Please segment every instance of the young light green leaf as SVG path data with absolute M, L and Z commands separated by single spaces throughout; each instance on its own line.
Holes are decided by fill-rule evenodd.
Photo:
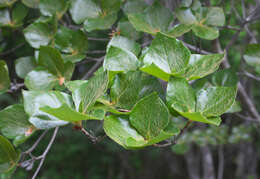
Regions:
M 190 52 L 181 42 L 174 38 L 165 35 L 160 33 L 158 33 L 152 43 L 148 51 L 145 55 L 143 60 L 144 64 L 144 65 L 141 69 L 141 70 L 163 79 L 166 80 L 169 80 L 164 78 L 165 74 L 161 73 L 158 74 L 158 72 L 155 67 L 156 66 L 158 70 L 162 71 L 167 74 L 170 75 L 176 75 L 178 76 L 183 73 L 186 68 L 187 65 L 190 57 Z
M 0 173 L 5 173 L 9 171 L 16 166 L 17 163 L 19 159 L 19 155 L 15 150 L 11 143 L 6 139 L 2 136 L 0 134 Z
M 166 33 L 168 35 L 175 38 L 183 35 L 184 34 L 188 32 L 192 29 L 192 24 L 179 24 L 175 26 Z
M 130 122 L 133 127 L 147 140 L 150 140 L 154 138 L 160 134 L 162 130 L 166 128 L 169 122 L 169 113 L 168 109 L 164 103 L 156 93 L 153 93 L 141 99 L 133 108 L 133 109 L 130 114 Z
M 65 83 L 65 85 L 69 90 L 69 91 L 73 92 L 78 89 L 79 89 L 81 85 L 84 85 L 82 84 L 89 82 L 86 80 L 76 80 L 72 81 L 69 81 Z
M 212 40 L 216 39 L 219 35 L 219 33 L 218 29 L 214 28 L 215 27 L 211 27 L 204 25 L 195 25 L 197 24 L 193 25 L 192 30 L 196 36 L 200 37 L 201 38 L 209 40 Z
M 208 75 L 212 73 L 217 70 L 220 64 L 223 60 L 224 58 L 224 54 L 216 54 L 206 55 L 192 54 L 190 57 L 189 63 L 187 68 L 183 76 L 187 79 L 190 80 L 198 79 Z
M 174 109 L 179 112 L 188 113 L 190 113 L 195 112 L 196 102 L 196 98 L 195 93 L 192 88 L 189 84 L 188 81 L 183 78 L 179 78 L 171 77 L 168 83 L 167 89 L 167 93 L 166 98 L 168 104 Z
M 7 64 L 4 62 L 6 61 L 0 60 L 0 94 L 5 92 L 9 89 L 10 85 L 10 82 L 8 69 Z
M 134 13 L 128 14 L 129 21 L 130 21 L 137 31 L 141 31 L 152 34 L 156 34 L 158 32 L 167 32 L 173 19 L 173 15 L 170 10 L 162 6 L 158 3 L 154 3 L 153 5 L 144 10 L 144 12 L 140 13 Z
M 202 113 L 198 112 L 191 112 L 193 113 L 185 112 L 183 113 L 182 111 L 180 114 L 188 119 L 193 121 L 200 122 L 204 123 L 211 124 L 219 126 L 221 122 L 221 118 L 219 117 L 208 117 L 210 118 L 205 117 Z
M 22 143 L 29 137 L 33 134 L 36 128 L 28 121 L 29 117 L 25 112 L 24 109 L 23 105 L 17 104 L 16 104 L 6 108 L 1 111 L 0 112 L 0 130 L 2 134 L 6 137 L 10 139 L 14 139 L 14 145 L 18 145 Z
M 15 65 L 15 69 L 17 76 L 18 76 L 23 79 L 25 78 L 27 74 L 33 70 L 36 66 L 35 60 L 34 57 L 30 56 L 26 56 L 28 57 L 21 57 L 17 59 L 16 58 Z

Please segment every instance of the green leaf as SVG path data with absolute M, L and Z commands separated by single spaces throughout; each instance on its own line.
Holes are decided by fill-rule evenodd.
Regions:
M 78 89 L 81 88 L 79 87 L 85 83 L 87 83 L 87 81 L 85 80 L 75 80 L 73 81 L 69 81 L 65 83 L 65 85 L 69 90 L 69 91 L 73 92 Z
M 10 24 L 11 24 L 11 19 L 10 14 L 8 10 L 9 9 L 0 9 L 0 27 L 3 26 Z
M 127 144 L 126 143 L 128 138 L 132 138 L 140 145 L 145 145 L 146 142 L 145 141 L 143 137 L 132 127 L 126 117 L 118 117 L 110 115 L 104 119 L 104 122 L 103 127 L 106 134 L 108 136 L 113 140 L 124 147 L 124 148 L 128 148 Z
M 132 71 L 136 70 L 138 68 L 139 62 L 136 56 L 132 53 L 121 48 L 116 47 L 114 46 L 110 46 L 106 55 L 103 66 L 105 70 L 114 71 L 123 72 Z
M 14 9 L 12 11 L 12 23 L 17 24 L 15 25 L 20 25 L 25 17 L 27 16 L 29 9 L 21 3 L 16 3 Z
M 221 121 L 221 118 L 219 117 L 212 117 L 208 118 L 203 115 L 202 113 L 198 112 L 191 112 L 193 113 L 185 112 L 180 112 L 181 115 L 189 119 L 190 120 L 198 122 L 200 122 L 209 124 L 218 125 L 216 126 L 220 125 Z
M 101 30 L 108 29 L 114 24 L 117 19 L 117 14 L 115 13 L 107 15 L 99 15 L 98 17 L 92 18 L 88 18 L 88 19 L 84 21 L 84 29 L 89 32 L 93 31 L 94 30 Z
M 189 80 L 192 80 L 201 78 L 210 74 L 217 70 L 220 64 L 223 60 L 224 58 L 224 54 L 215 54 L 207 55 L 191 54 L 189 62 L 188 67 L 185 72 L 184 77 Z
M 153 93 L 143 98 L 134 106 L 132 111 L 130 114 L 130 122 L 133 127 L 147 140 L 150 140 L 154 138 L 159 135 L 162 130 L 166 128 L 169 122 L 169 113 L 168 109 L 164 103 L 156 93 Z
M 0 134 L 0 173 L 5 173 L 9 171 L 16 166 L 19 159 L 19 155 L 15 150 L 11 143 L 6 139 L 2 136 Z
M 190 31 L 192 27 L 192 25 L 190 24 L 179 24 L 175 26 L 166 33 L 168 35 L 175 38 L 181 36 L 186 33 Z
M 248 45 L 247 45 L 244 56 L 243 56 L 247 64 L 254 67 L 259 67 L 260 65 L 260 44 L 250 44 Z
M 57 108 L 48 107 L 48 106 L 40 108 L 40 110 L 49 114 L 59 119 L 60 120 L 71 122 L 75 122 L 85 120 L 94 119 L 99 120 L 101 120 L 93 115 L 85 114 L 76 111 L 67 105 L 64 105 L 63 103 L 63 105 Z
M 147 6 L 147 3 L 143 0 L 129 0 L 125 2 L 123 9 L 126 14 L 133 13 L 142 13 Z
M 106 72 L 101 73 L 91 78 L 87 83 L 83 83 L 79 88 L 74 91 L 73 91 L 72 95 L 73 99 L 76 109 L 76 111 L 83 113 L 86 113 L 89 109 L 91 107 L 94 105 L 98 98 L 102 96 L 105 92 L 107 88 L 108 82 L 108 78 Z
M 144 12 L 140 13 L 134 13 L 128 14 L 129 21 L 130 21 L 137 31 L 141 31 L 152 34 L 156 34 L 158 32 L 167 32 L 173 20 L 173 16 L 172 12 L 168 9 L 162 6 L 158 3 L 154 3 L 153 5 L 144 10 Z
M 39 67 L 35 69 L 28 73 L 25 79 L 25 83 L 26 87 L 30 90 L 38 90 L 42 91 L 47 90 L 45 91 L 53 89 L 55 86 L 59 84 L 59 78 L 51 73 L 49 72 L 45 69 L 41 67 Z
M 60 50 L 65 53 L 68 53 L 73 55 L 83 54 L 87 52 L 88 44 L 87 37 L 86 35 L 83 31 L 79 30 L 72 30 L 62 26 L 63 27 L 60 27 L 56 35 L 55 36 L 55 46 Z
M 231 69 L 226 69 L 218 71 L 213 74 L 212 73 L 211 80 L 212 84 L 215 86 L 220 86 L 233 87 L 237 85 L 238 81 L 238 76 L 237 76 L 235 71 Z
M 208 7 L 207 10 L 205 23 L 208 25 L 217 26 L 224 26 L 225 22 L 225 16 L 222 8 L 218 7 Z
M 241 112 L 242 110 L 241 105 L 239 101 L 235 101 L 232 105 L 226 112 L 227 113 L 232 113 Z
M 137 72 L 129 72 L 125 74 L 116 74 L 114 82 L 111 87 L 110 94 L 112 102 L 116 106 L 125 109 L 131 110 L 134 105 L 142 98 L 150 94 L 155 91 L 160 95 L 163 97 L 161 94 L 163 94 L 163 90 L 159 81 L 154 77 L 148 75 L 139 71 L 135 71 Z
M 39 7 L 41 13 L 45 16 L 57 16 L 58 19 L 60 19 L 67 10 L 69 3 L 69 1 L 63 0 L 40 0 Z
M 10 85 L 10 81 L 9 76 L 8 68 L 5 62 L 6 61 L 0 60 L 0 94 L 5 92 L 9 89 Z
M 22 0 L 22 3 L 26 5 L 27 7 L 32 8 L 38 8 L 40 1 L 38 0 Z
M 193 24 L 197 23 L 197 19 L 196 18 L 193 14 L 191 10 L 192 9 L 186 8 L 181 8 L 176 11 L 176 16 L 181 23 L 184 24 Z
M 181 3 L 181 7 L 187 7 L 191 6 L 192 2 L 192 0 L 182 0 Z
M 88 18 L 90 18 L 97 17 L 101 12 L 101 10 L 99 6 L 92 0 L 74 0 L 71 2 L 70 13 L 71 14 L 73 21 L 77 24 L 79 24 L 83 22 Z
M 127 20 L 129 19 L 124 18 L 126 19 L 122 19 L 118 22 L 117 31 L 121 33 L 119 34 L 130 39 L 136 40 L 140 38 L 141 38 L 141 33 L 135 30 L 135 29 L 132 24 Z
M 182 42 L 177 40 L 177 39 L 158 33 L 150 46 L 148 51 L 145 55 L 143 60 L 144 64 L 144 66 L 140 69 L 143 71 L 167 81 L 169 77 L 168 76 L 167 79 L 165 74 L 178 76 L 183 73 L 188 63 L 190 56 L 190 52 L 182 43 Z M 160 73 L 158 72 L 163 71 L 164 73 Z M 155 70 L 157 69 L 161 71 L 159 71 Z
M 23 105 L 17 104 L 8 107 L 0 111 L 0 119 L 1 117 L 0 124 L 0 130 L 2 134 L 6 137 L 10 139 L 14 139 L 14 143 L 16 146 L 24 142 L 27 138 L 31 136 L 35 130 L 35 127 L 28 121 L 29 117 L 25 112 L 24 109 Z
M 215 27 L 210 27 L 203 25 L 193 25 L 192 30 L 196 36 L 197 36 L 201 38 L 209 40 L 213 40 L 217 38 L 219 36 L 219 32 L 218 29 L 214 28 Z
M 74 69 L 74 65 L 70 62 L 64 63 L 64 62 L 58 50 L 54 48 L 46 46 L 42 46 L 40 49 L 39 56 L 39 62 L 38 60 L 39 65 L 40 65 L 46 68 L 50 72 L 58 77 L 60 81 L 60 84 L 63 84 L 64 80 L 69 80 L 71 77 Z
M 34 48 L 40 48 L 40 46 L 45 46 L 49 44 L 49 43 L 53 38 L 53 30 L 47 23 L 39 22 L 35 22 L 24 29 L 24 35 L 27 42 Z
M 17 76 L 23 79 L 25 78 L 27 74 L 33 70 L 36 66 L 35 60 L 34 57 L 28 56 L 26 57 L 21 57 L 15 60 L 15 69 Z
M 46 129 L 64 125 L 68 124 L 68 122 L 59 120 L 55 117 L 41 111 L 40 108 L 43 107 L 48 106 L 52 108 L 58 108 L 64 104 L 65 104 L 72 108 L 73 104 L 72 103 L 71 95 L 70 97 L 68 94 L 56 91 L 43 92 L 41 91 L 23 91 L 24 104 L 24 108 L 26 112 L 26 113 L 30 115 L 29 121 L 36 127 L 40 129 Z
M 196 111 L 199 112 L 208 117 L 214 116 L 218 116 L 224 113 L 231 107 L 235 100 L 237 89 L 236 87 L 210 87 L 206 89 L 201 89 L 198 93 L 197 98 Z
M 182 78 L 177 78 L 171 77 L 168 83 L 167 89 L 167 93 L 166 98 L 168 104 L 177 111 L 185 113 L 185 112 L 190 113 L 195 112 L 196 102 L 196 98 L 195 93 L 190 85 L 189 85 L 188 81 Z

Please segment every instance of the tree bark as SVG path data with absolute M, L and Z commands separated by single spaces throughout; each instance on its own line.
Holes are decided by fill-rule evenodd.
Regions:
M 210 146 L 203 146 L 205 147 L 201 147 L 202 157 L 203 173 L 203 179 L 215 179 L 214 163 L 213 160 L 212 153 L 209 147 Z

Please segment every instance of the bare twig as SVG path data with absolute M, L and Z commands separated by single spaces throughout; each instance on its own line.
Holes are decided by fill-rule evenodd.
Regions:
M 99 60 L 101 61 L 97 61 L 91 68 L 82 78 L 82 80 L 86 80 L 87 79 L 96 71 L 98 67 L 102 64 L 103 60 Z
M 2 53 L 0 53 L 0 56 L 4 56 L 8 55 L 12 53 L 18 49 L 24 46 L 25 44 L 26 43 L 22 43 L 18 45 L 17 46 Z
M 17 91 L 25 86 L 24 83 L 11 83 L 11 88 L 7 91 L 10 93 Z
M 38 145 L 42 139 L 43 139 L 46 134 L 47 134 L 48 130 L 45 130 L 41 135 L 36 141 L 31 148 L 30 148 L 26 151 L 22 153 L 27 154 L 28 154 L 32 152 Z
M 237 73 L 240 75 L 244 75 L 257 81 L 260 82 L 260 77 L 256 77 L 256 76 L 246 71 L 245 71 L 241 73 Z
M 174 140 L 168 142 L 164 144 L 154 144 L 153 146 L 162 148 L 165 147 L 171 146 L 177 144 L 177 143 L 179 139 L 187 129 L 190 125 L 192 122 L 193 121 L 188 120 L 184 127 L 182 128 L 180 132 L 174 139 Z
M 54 131 L 53 135 L 47 147 L 42 155 L 36 158 L 36 160 L 37 160 L 41 159 L 40 163 L 33 176 L 32 179 L 35 179 L 37 176 L 41 168 L 48 153 L 51 147 L 52 146 L 55 139 L 57 135 L 59 128 L 60 127 L 56 127 Z
M 106 135 L 99 137 L 94 136 L 89 133 L 86 129 L 82 127 L 81 130 L 91 141 L 95 144 L 103 140 L 106 136 Z

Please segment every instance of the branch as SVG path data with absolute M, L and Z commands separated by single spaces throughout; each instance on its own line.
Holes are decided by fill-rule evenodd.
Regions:
M 174 140 L 168 142 L 164 144 L 154 144 L 153 146 L 161 148 L 166 147 L 173 145 L 176 145 L 178 140 L 179 140 L 179 139 L 187 129 L 190 125 L 192 122 L 193 121 L 188 120 L 184 127 L 182 128 L 180 132 L 174 139 Z
M 0 56 L 5 56 L 10 54 L 11 53 L 12 53 L 18 49 L 24 46 L 25 44 L 26 43 L 22 43 L 13 48 L 2 53 L 0 53 Z
M 104 57 L 102 57 L 102 60 L 96 62 L 90 69 L 82 78 L 82 80 L 86 80 L 87 79 L 96 71 L 103 61 Z
M 91 141 L 95 144 L 103 140 L 106 136 L 106 135 L 99 137 L 94 136 L 89 133 L 86 129 L 82 127 L 81 130 Z
M 24 83 L 11 83 L 11 86 L 9 90 L 8 91 L 9 93 L 13 93 L 13 92 L 17 91 L 25 86 Z
M 260 77 L 256 77 L 256 76 L 246 71 L 245 71 L 241 73 L 237 73 L 240 75 L 244 75 L 259 82 L 260 82 Z
M 29 154 L 37 147 L 40 142 L 44 137 L 47 133 L 49 131 L 47 130 L 46 129 L 36 141 L 31 148 L 30 147 L 27 151 L 23 152 L 25 154 Z
M 47 147 L 42 155 L 36 158 L 36 160 L 37 160 L 41 159 L 40 163 L 32 178 L 33 179 L 35 179 L 37 176 L 41 168 L 48 153 L 57 135 L 59 128 L 60 127 L 56 127 L 54 131 L 53 135 Z

